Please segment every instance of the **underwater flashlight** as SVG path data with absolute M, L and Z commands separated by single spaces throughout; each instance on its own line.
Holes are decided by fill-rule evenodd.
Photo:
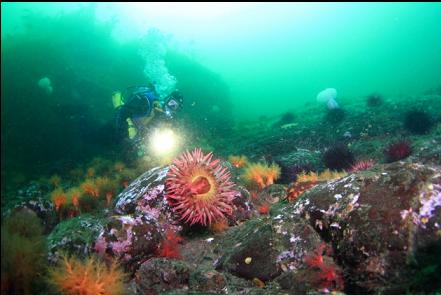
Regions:
M 159 129 L 155 130 L 152 137 L 151 138 L 151 147 L 155 154 L 160 156 L 161 155 L 166 155 L 170 153 L 176 149 L 178 141 L 178 139 L 176 135 L 173 131 L 173 130 L 167 128 L 165 129 Z

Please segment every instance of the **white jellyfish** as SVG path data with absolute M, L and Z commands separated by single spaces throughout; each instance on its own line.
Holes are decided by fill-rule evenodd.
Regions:
M 339 105 L 336 100 L 337 94 L 337 90 L 334 88 L 328 88 L 318 93 L 317 97 L 317 101 L 322 102 L 327 104 L 328 109 L 330 109 L 330 110 L 339 108 Z
M 51 94 L 53 92 L 53 88 L 51 84 L 51 80 L 47 77 L 44 77 L 40 79 L 37 84 L 38 84 L 39 87 L 44 90 L 47 94 Z

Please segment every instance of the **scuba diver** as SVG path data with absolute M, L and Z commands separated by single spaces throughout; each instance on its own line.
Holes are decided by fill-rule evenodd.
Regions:
M 113 105 L 116 110 L 115 120 L 116 138 L 116 142 L 127 141 L 137 149 L 136 155 L 143 156 L 143 141 L 142 139 L 146 137 L 156 124 L 160 123 L 163 124 L 171 121 L 177 112 L 182 108 L 183 100 L 182 94 L 177 90 L 174 91 L 163 100 L 161 101 L 158 94 L 152 88 L 143 86 L 128 87 L 124 92 L 117 91 L 113 93 L 112 98 Z

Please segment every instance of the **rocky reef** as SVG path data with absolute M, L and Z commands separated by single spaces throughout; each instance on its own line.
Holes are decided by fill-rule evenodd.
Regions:
M 260 214 L 250 203 L 249 194 L 244 187 L 238 190 L 234 211 L 238 213 L 230 217 L 228 228 L 220 232 L 213 232 L 206 228 L 181 224 L 174 215 L 164 198 L 164 184 L 167 167 L 157 167 L 140 176 L 118 195 L 114 209 L 99 217 L 83 215 L 63 221 L 56 226 L 48 237 L 51 261 L 55 260 L 59 251 L 86 257 L 89 253 L 97 253 L 108 259 L 116 258 L 131 275 L 128 290 L 134 294 L 231 294 L 318 294 L 332 291 L 350 294 L 403 294 L 414 291 L 433 292 L 441 288 L 439 281 L 435 279 L 441 268 L 441 166 L 399 161 L 389 164 L 377 165 L 368 170 L 350 174 L 344 177 L 316 185 L 292 202 L 286 202 L 286 186 L 274 184 L 261 191 L 258 197 L 271 202 L 269 214 Z M 174 245 L 179 253 L 176 257 L 160 256 L 160 250 L 170 230 L 180 236 Z M 41 215 L 33 203 L 19 205 L 35 211 L 43 220 L 51 214 Z
M 377 132 L 379 118 L 370 118 L 372 127 L 366 133 L 361 125 L 353 124 L 350 132 L 341 126 L 337 131 L 341 136 L 339 143 L 351 152 L 349 164 L 340 172 L 325 170 L 332 137 L 337 138 L 337 134 L 321 134 L 329 131 L 294 125 L 279 130 L 263 131 L 251 141 L 246 141 L 230 154 L 231 164 L 224 157 L 215 159 L 199 150 L 169 165 L 137 170 L 118 165 L 106 167 L 99 177 L 87 169 L 87 178 L 99 180 L 106 176 L 119 193 L 107 199 L 107 191 L 96 187 L 97 193 L 81 192 L 80 203 L 76 206 L 73 199 L 58 208 L 49 201 L 52 188 L 69 191 L 80 183 L 81 177 L 76 180 L 40 182 L 35 181 L 15 192 L 14 202 L 2 207 L 2 221 L 19 212 L 32 212 L 41 222 L 47 245 L 46 264 L 51 268 L 63 261 L 94 261 L 111 265 L 118 264 L 118 282 L 123 282 L 127 294 L 373 294 L 437 294 L 441 287 L 438 277 L 441 270 L 441 125 L 432 126 L 430 134 L 406 136 L 406 157 L 390 157 L 391 151 L 401 154 L 401 149 L 390 149 L 396 144 Z M 196 206 L 182 211 L 175 208 L 188 205 L 184 197 L 178 204 L 168 195 L 171 180 L 174 194 L 190 197 Z M 205 215 L 208 219 L 182 218 L 183 211 L 188 216 Z M 229 195 L 221 202 L 215 202 L 219 191 Z M 387 125 L 383 132 L 396 132 L 398 127 Z M 362 119 L 370 113 L 357 114 L 359 124 L 366 124 Z M 339 165 L 343 157 L 337 153 L 331 157 Z M 213 214 L 210 210 L 218 210 L 217 206 L 222 206 L 222 214 Z M 248 150 L 246 158 L 239 149 Z M 51 291 L 36 294 L 58 294 Z M 340 126 L 350 125 L 345 120 Z M 102 263 L 94 269 L 104 268 Z M 184 174 L 178 169 L 187 169 Z

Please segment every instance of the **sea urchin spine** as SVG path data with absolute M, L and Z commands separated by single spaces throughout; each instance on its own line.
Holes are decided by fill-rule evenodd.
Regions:
M 234 183 L 230 181 L 230 174 L 227 168 L 222 166 L 219 159 L 212 160 L 212 153 L 204 155 L 200 148 L 190 152 L 186 152 L 179 158 L 174 160 L 168 171 L 165 184 L 166 188 L 166 198 L 173 211 L 179 215 L 180 219 L 192 225 L 197 223 L 205 226 L 217 221 L 224 219 L 226 215 L 231 215 L 233 210 L 232 202 L 237 193 L 234 189 Z
M 399 141 L 389 144 L 384 152 L 386 156 L 388 162 L 393 162 L 404 159 L 409 156 L 412 152 L 412 148 L 410 143 L 408 141 L 404 140 L 399 140 Z
M 353 165 L 352 166 L 350 170 L 350 172 L 354 172 L 363 171 L 368 169 L 374 166 L 375 165 L 375 161 L 371 159 L 367 160 L 363 160 L 359 161 Z

